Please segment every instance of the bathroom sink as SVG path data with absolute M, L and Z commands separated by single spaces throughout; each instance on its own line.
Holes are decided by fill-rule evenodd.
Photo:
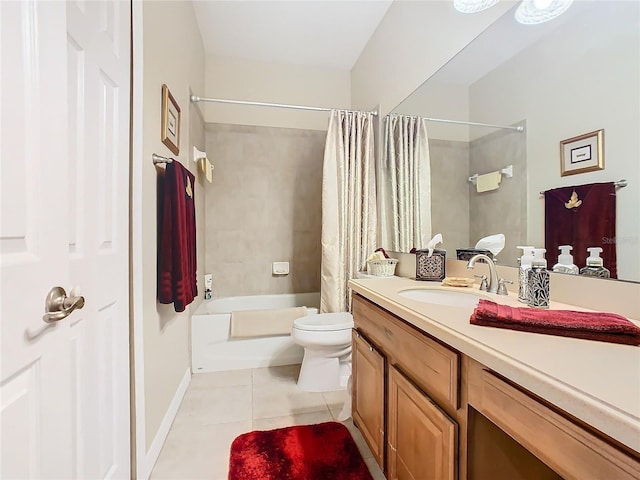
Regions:
M 448 306 L 463 307 L 474 307 L 478 304 L 478 300 L 487 297 L 470 292 L 434 289 L 415 288 L 398 292 L 400 296 L 410 299 L 428 303 Z

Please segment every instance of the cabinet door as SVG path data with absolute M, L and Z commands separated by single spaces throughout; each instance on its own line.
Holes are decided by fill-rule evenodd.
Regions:
M 385 361 L 383 356 L 354 329 L 352 335 L 353 340 L 352 359 L 352 415 L 355 423 L 360 430 L 373 455 L 381 469 L 384 469 L 383 463 L 384 459 L 384 389 Z
M 387 458 L 388 466 L 387 479 L 392 480 L 454 480 L 456 475 L 458 425 L 441 410 L 421 391 L 417 388 L 396 369 L 390 365 L 389 369 L 388 418 L 388 443 Z

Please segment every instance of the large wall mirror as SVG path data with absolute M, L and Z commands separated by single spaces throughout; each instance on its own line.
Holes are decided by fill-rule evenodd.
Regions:
M 544 190 L 627 179 L 627 187 L 616 189 L 616 236 L 601 240 L 616 244 L 618 280 L 640 282 L 640 11 L 639 1 L 577 1 L 559 18 L 540 25 L 521 25 L 515 21 L 512 10 L 506 13 L 393 110 L 393 114 L 460 120 L 510 126 L 523 126 L 524 130 L 488 128 L 428 121 L 427 125 L 431 168 L 431 229 L 426 235 L 442 232 L 448 258 L 455 258 L 456 249 L 473 247 L 481 237 L 502 232 L 506 238 L 505 248 L 498 256 L 498 264 L 516 266 L 519 254 L 516 245 L 544 246 Z M 564 140 L 604 128 L 604 169 L 566 176 L 561 176 L 560 143 Z M 513 165 L 513 177 L 503 176 L 498 189 L 479 194 L 469 177 L 502 169 Z M 549 269 L 557 260 L 557 252 L 547 251 Z

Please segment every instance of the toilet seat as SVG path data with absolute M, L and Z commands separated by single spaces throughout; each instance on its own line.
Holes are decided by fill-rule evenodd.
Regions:
M 296 319 L 293 323 L 293 328 L 305 331 L 334 331 L 349 330 L 354 327 L 353 317 L 350 313 L 342 312 L 336 313 L 326 313 L 314 315 L 310 315 Z

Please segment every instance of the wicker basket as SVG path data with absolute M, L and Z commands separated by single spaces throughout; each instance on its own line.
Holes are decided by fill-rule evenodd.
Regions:
M 389 258 L 390 259 L 372 260 L 367 261 L 368 273 L 374 276 L 393 276 L 395 272 L 396 265 L 398 262 L 398 260 Z

